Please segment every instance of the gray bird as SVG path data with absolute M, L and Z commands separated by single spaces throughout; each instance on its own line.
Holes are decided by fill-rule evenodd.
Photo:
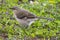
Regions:
M 30 12 L 24 9 L 20 8 L 16 6 L 15 6 L 11 8 L 9 8 L 13 10 L 15 19 L 21 24 L 21 25 L 26 27 L 31 25 L 34 21 L 38 20 L 38 17 Z
M 39 17 L 28 11 L 24 9 L 20 8 L 16 6 L 15 6 L 11 8 L 9 8 L 13 10 L 15 19 L 22 25 L 20 26 L 28 27 L 29 26 L 37 20 L 44 19 L 46 19 L 51 21 L 55 20 L 53 18 L 49 18 L 43 17 Z

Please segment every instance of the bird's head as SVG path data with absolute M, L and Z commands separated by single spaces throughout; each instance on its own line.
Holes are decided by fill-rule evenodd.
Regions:
M 19 7 L 15 6 L 9 9 L 16 10 L 21 9 Z

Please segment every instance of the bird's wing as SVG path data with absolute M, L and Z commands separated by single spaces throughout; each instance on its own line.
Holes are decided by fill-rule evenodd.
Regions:
M 25 17 L 30 18 L 37 18 L 37 16 L 26 10 L 24 10 L 23 13 L 25 16 Z
M 37 18 L 37 16 L 26 10 L 20 10 L 19 13 L 18 11 L 16 15 L 18 15 L 17 18 L 22 19 L 26 18 L 25 19 L 27 18 L 30 19 Z
M 16 14 L 17 16 L 17 18 L 21 19 L 25 18 L 25 15 L 21 12 L 20 12 Z

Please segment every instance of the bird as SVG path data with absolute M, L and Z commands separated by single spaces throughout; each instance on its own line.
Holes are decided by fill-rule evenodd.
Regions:
M 51 18 L 48 18 L 39 16 L 39 17 L 31 12 L 25 9 L 17 7 L 18 6 L 13 6 L 15 7 L 9 8 L 13 10 L 15 19 L 20 23 L 20 26 L 22 26 L 26 28 L 29 26 L 31 26 L 31 24 L 33 24 L 36 20 L 45 19 L 52 21 L 55 19 Z
M 15 19 L 19 22 L 21 26 L 28 27 L 29 26 L 37 20 L 38 20 L 38 16 L 37 16 L 31 12 L 25 9 L 17 7 L 18 6 L 13 6 L 15 7 L 9 8 L 13 10 L 14 15 Z

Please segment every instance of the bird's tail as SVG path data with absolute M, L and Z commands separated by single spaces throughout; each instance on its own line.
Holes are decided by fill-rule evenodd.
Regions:
M 51 20 L 49 21 L 54 21 L 55 19 L 54 18 L 42 17 L 40 17 L 42 16 L 38 17 L 38 20 L 42 19 Z

